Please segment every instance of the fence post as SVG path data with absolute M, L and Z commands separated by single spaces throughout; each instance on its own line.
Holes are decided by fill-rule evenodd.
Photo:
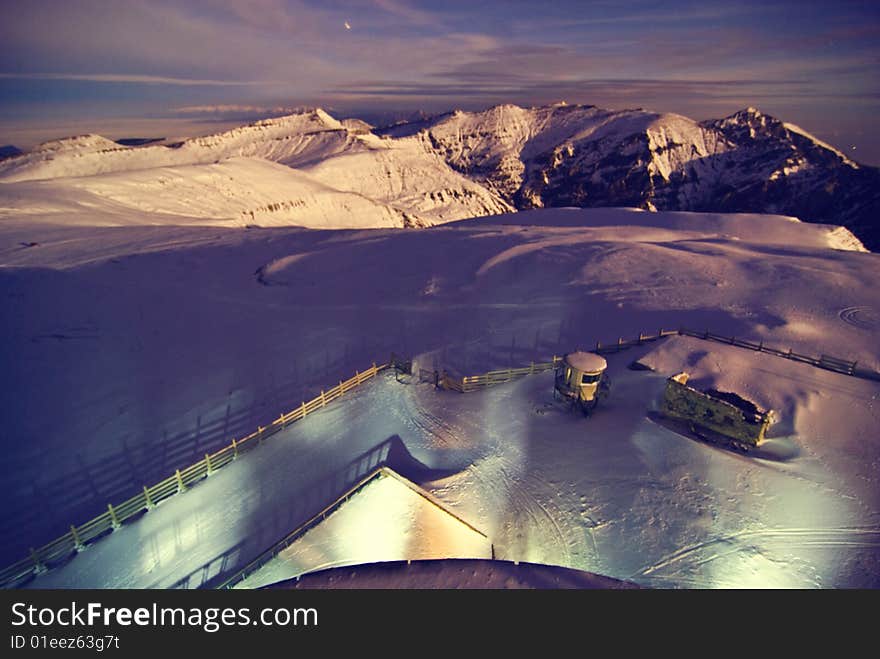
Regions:
M 111 527 L 115 530 L 121 527 L 120 522 L 112 505 L 108 503 L 108 510 L 110 515 L 111 521 Z
M 70 528 L 72 537 L 74 541 L 74 546 L 77 552 L 82 552 L 85 548 L 74 525 L 71 525 Z
M 761 339 L 759 343 L 758 350 L 759 352 L 763 351 L 763 339 Z
M 322 388 L 320 395 L 320 396 L 322 407 L 326 406 L 326 402 L 325 393 L 323 389 Z
M 179 469 L 177 469 L 175 475 L 178 488 L 178 492 L 183 492 L 186 488 L 184 483 Z
M 343 388 L 342 384 L 343 384 L 342 380 L 340 380 L 339 383 L 340 397 L 345 394 L 344 393 Z
M 530 375 L 534 373 L 534 365 L 535 367 L 534 361 L 531 361 L 530 364 L 530 368 L 529 373 Z
M 213 470 L 210 458 L 210 455 L 206 453 L 205 456 L 205 460 L 207 468 L 206 476 L 207 475 L 211 475 L 211 474 Z
M 33 548 L 30 548 L 30 557 L 34 564 L 34 573 L 38 575 L 46 572 L 47 570 L 46 566 L 41 562 L 37 554 Z
M 146 510 L 150 510 L 156 506 L 152 499 L 148 488 L 145 485 L 143 488 L 146 505 Z
M 622 337 L 619 337 L 618 340 L 617 345 L 617 349 L 618 353 L 622 348 L 621 347 L 623 342 Z
M 374 360 L 372 363 L 373 374 L 374 376 L 377 372 L 377 366 Z
M 262 443 L 263 439 L 263 433 L 264 427 L 258 425 L 258 443 Z
M 643 341 L 643 334 L 640 330 L 638 338 L 638 344 L 641 345 Z
M 601 348 L 601 342 L 597 341 L 596 346 L 596 350 L 597 354 L 600 350 Z
M 235 438 L 232 438 L 233 457 L 236 458 L 238 457 L 238 446 Z
M 305 418 L 307 414 L 306 405 L 304 401 L 301 404 L 301 418 Z

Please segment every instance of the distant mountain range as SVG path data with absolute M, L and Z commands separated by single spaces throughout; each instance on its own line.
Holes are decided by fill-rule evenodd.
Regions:
M 653 210 L 766 213 L 792 215 L 805 221 L 845 225 L 870 249 L 880 250 L 880 169 L 859 164 L 798 127 L 749 108 L 720 120 L 697 122 L 679 115 L 633 110 L 612 111 L 591 106 L 561 104 L 534 108 L 500 105 L 481 112 L 456 112 L 401 122 L 378 130 L 357 119 L 338 120 L 319 109 L 259 122 L 218 134 L 170 144 L 122 145 L 92 134 L 55 141 L 0 161 L 0 183 L 52 181 L 44 191 L 75 189 L 140 212 L 174 214 L 231 224 L 302 224 L 306 226 L 427 226 L 464 218 L 538 207 L 630 206 Z
M 859 164 L 796 126 L 749 108 L 720 120 L 697 122 L 679 115 L 636 111 L 611 111 L 589 106 L 560 105 L 527 109 L 504 104 L 479 113 L 456 112 L 418 123 L 398 125 L 378 132 L 398 137 L 423 132 L 434 149 L 456 170 L 487 186 L 516 208 L 626 206 L 660 210 L 767 213 L 793 215 L 805 221 L 839 224 L 850 228 L 869 248 L 880 249 L 880 169 Z

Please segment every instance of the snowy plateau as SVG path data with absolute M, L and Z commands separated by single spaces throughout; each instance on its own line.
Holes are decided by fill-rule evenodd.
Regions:
M 0 346 L 3 477 L 0 563 L 7 565 L 132 495 L 252 431 L 393 352 L 413 358 L 415 368 L 470 376 L 663 329 L 687 327 L 856 362 L 862 374 L 880 372 L 880 257 L 868 250 L 877 247 L 878 174 L 800 130 L 751 108 L 723 120 L 698 123 L 679 116 L 578 106 L 498 107 L 479 113 L 458 112 L 382 129 L 312 110 L 182 142 L 124 146 L 94 134 L 58 140 L 0 161 Z M 677 335 L 607 356 L 612 392 L 589 419 L 554 405 L 551 371 L 463 395 L 387 371 L 267 440 L 263 445 L 26 583 L 34 588 L 199 586 L 238 570 L 326 504 L 313 494 L 366 453 L 396 442 L 425 467 L 418 486 L 489 539 L 495 558 L 584 570 L 650 587 L 880 587 L 880 380 L 837 373 L 772 355 Z M 385 483 L 338 513 L 333 526 L 292 552 L 309 569 L 404 558 L 411 544 L 458 557 L 455 533 L 402 501 Z M 666 378 L 684 370 L 695 387 L 737 392 L 776 416 L 762 455 L 746 455 L 698 441 L 655 421 Z M 423 538 L 402 538 L 376 511 L 399 509 Z

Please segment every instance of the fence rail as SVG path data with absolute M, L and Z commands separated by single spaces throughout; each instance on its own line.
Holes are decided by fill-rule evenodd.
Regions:
M 804 363 L 827 370 L 865 379 L 878 379 L 876 372 L 857 370 L 858 362 L 847 360 L 824 354 L 817 357 L 795 353 L 791 348 L 784 350 L 764 345 L 763 341 L 755 342 L 716 334 L 706 330 L 701 332 L 686 328 L 679 328 L 678 334 L 685 336 L 727 344 L 773 355 Z
M 662 328 L 655 334 L 640 332 L 637 338 L 626 340 L 618 338 L 616 342 L 605 343 L 597 342 L 591 352 L 602 355 L 612 354 L 664 338 L 679 335 L 712 341 L 769 354 L 808 364 L 820 368 L 863 379 L 880 380 L 880 374 L 873 371 L 857 369 L 858 362 L 823 354 L 818 358 L 764 345 L 763 341 L 756 342 L 713 333 L 707 330 L 700 331 L 684 328 L 670 330 Z M 449 390 L 465 393 L 507 382 L 528 375 L 555 369 L 563 359 L 554 355 L 551 362 L 531 363 L 528 367 L 512 368 L 492 371 L 482 374 L 459 377 L 454 376 L 445 371 L 435 373 L 435 380 L 438 386 Z
M 463 393 L 502 383 L 525 376 L 550 370 L 554 370 L 562 358 L 554 356 L 550 362 L 531 363 L 528 367 L 514 368 L 491 371 L 487 373 L 473 376 L 466 376 L 457 381 L 446 374 L 443 381 L 448 384 L 451 380 L 453 387 L 458 387 Z
M 329 390 L 322 390 L 319 395 L 278 418 L 267 426 L 260 426 L 256 431 L 241 439 L 233 439 L 230 444 L 213 453 L 209 453 L 201 460 L 187 467 L 178 470 L 172 475 L 150 487 L 144 487 L 142 492 L 116 505 L 108 504 L 106 511 L 81 525 L 72 525 L 66 534 L 36 549 L 31 549 L 30 556 L 0 570 L 0 587 L 9 588 L 22 584 L 33 576 L 67 560 L 91 542 L 113 531 L 126 522 L 145 513 L 166 499 L 187 489 L 231 462 L 240 455 L 254 449 L 266 439 L 284 428 L 342 397 L 347 393 L 389 367 L 389 362 L 377 366 L 374 362 L 370 368 L 362 372 L 356 371 L 355 376 L 339 383 Z
M 486 373 L 461 377 L 457 378 L 445 371 L 440 372 L 436 380 L 439 387 L 463 393 L 472 392 L 483 388 L 500 384 L 522 377 L 551 370 L 555 370 L 562 361 L 562 357 L 554 355 L 549 362 L 532 362 L 528 366 L 490 371 Z M 627 340 L 620 338 L 615 342 L 603 344 L 598 341 L 592 351 L 599 354 L 612 354 L 636 346 L 655 341 L 664 337 L 679 334 L 679 330 L 671 330 L 661 329 L 655 334 L 639 332 L 638 338 Z

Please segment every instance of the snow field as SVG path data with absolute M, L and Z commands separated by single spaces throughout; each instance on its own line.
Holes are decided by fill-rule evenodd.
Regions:
M 877 256 L 846 248 L 835 228 L 769 216 L 554 209 L 459 222 L 423 231 L 372 230 L 238 229 L 190 226 L 86 226 L 82 215 L 43 212 L 0 222 L 0 290 L 5 298 L 0 361 L 11 385 L 0 391 L 7 468 L 2 484 L 4 556 L 7 563 L 167 474 L 265 423 L 365 364 L 393 352 L 416 355 L 416 363 L 471 374 L 545 359 L 578 348 L 682 324 L 788 347 L 807 354 L 833 354 L 878 369 Z M 504 556 L 576 567 L 654 585 L 876 585 L 877 385 L 743 350 L 676 339 L 651 347 L 656 375 L 623 368 L 638 353 L 620 353 L 625 363 L 612 364 L 615 388 L 607 410 L 587 422 L 543 409 L 551 380 L 536 376 L 477 394 L 437 394 L 432 388 L 377 382 L 362 410 L 353 399 L 292 427 L 273 456 L 274 476 L 253 476 L 260 460 L 230 465 L 203 484 L 107 538 L 33 585 L 198 585 L 198 578 L 260 552 L 291 530 L 308 506 L 295 506 L 300 489 L 396 434 L 429 467 L 455 472 L 428 485 L 433 493 L 490 536 Z M 799 450 L 787 461 L 756 461 L 682 438 L 645 417 L 668 373 L 689 369 L 697 384 L 737 390 L 782 413 L 777 440 Z M 140 217 L 116 208 L 117 225 Z M 293 470 L 307 469 L 309 480 L 298 482 Z

